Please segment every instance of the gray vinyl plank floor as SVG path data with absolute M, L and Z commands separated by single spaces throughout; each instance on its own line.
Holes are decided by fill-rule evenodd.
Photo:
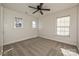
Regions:
M 3 52 L 4 50 L 3 56 L 78 56 L 78 52 L 76 46 L 70 45 L 63 43 L 51 40 L 39 37 L 35 38 L 30 39 L 15 43 L 7 45 L 6 44 L 3 48 Z

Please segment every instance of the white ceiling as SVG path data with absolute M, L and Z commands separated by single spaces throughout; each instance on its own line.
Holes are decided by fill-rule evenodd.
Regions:
M 31 13 L 35 11 L 36 10 L 28 7 L 29 6 L 37 7 L 36 6 L 40 4 L 38 3 L 4 3 L 3 6 L 7 8 L 8 8 L 21 12 L 31 15 L 37 17 L 44 16 L 48 14 L 56 12 L 64 9 L 72 7 L 78 4 L 74 3 L 44 3 L 43 8 L 50 8 L 52 10 L 50 11 L 43 11 L 44 15 L 42 15 L 38 12 L 34 14 Z

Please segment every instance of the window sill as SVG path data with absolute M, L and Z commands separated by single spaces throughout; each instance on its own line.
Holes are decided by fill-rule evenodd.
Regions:
M 64 37 L 70 37 L 70 35 L 57 35 L 55 36 Z

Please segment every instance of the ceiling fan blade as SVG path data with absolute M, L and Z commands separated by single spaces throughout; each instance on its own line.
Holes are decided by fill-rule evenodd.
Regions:
M 40 3 L 40 7 L 44 6 L 43 5 L 43 3 Z
M 40 10 L 50 11 L 50 9 L 42 9 Z
M 32 13 L 33 14 L 35 13 L 40 10 L 37 10 Z
M 41 15 L 43 15 L 43 12 L 40 10 Z
M 31 6 L 27 6 L 34 9 L 38 9 L 36 8 Z

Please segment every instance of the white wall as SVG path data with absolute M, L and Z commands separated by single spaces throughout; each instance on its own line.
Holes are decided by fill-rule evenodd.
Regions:
M 70 44 L 75 45 L 76 45 L 77 36 L 76 38 L 77 35 L 76 32 L 77 34 L 76 30 L 76 26 L 77 14 L 77 7 L 72 7 L 74 8 L 71 8 L 60 11 L 57 12 L 49 15 L 48 17 L 48 15 L 39 19 L 40 23 L 40 28 L 39 33 L 40 31 L 40 36 L 46 38 L 58 41 Z M 57 36 L 56 33 L 56 18 L 58 17 L 67 16 L 70 15 L 71 17 L 71 18 L 70 22 L 71 20 L 70 24 L 71 22 L 70 27 L 70 36 L 68 37 Z
M 79 4 L 78 6 L 78 16 L 77 27 L 78 25 L 77 32 L 78 30 L 77 36 L 78 38 L 77 43 L 78 51 L 79 49 Z
M 1 54 L 3 47 L 3 8 L 0 3 L 0 56 L 2 53 Z
M 4 45 L 7 44 L 13 43 L 16 42 L 23 40 L 29 39 L 30 38 L 37 37 L 37 29 L 33 29 L 32 26 L 32 22 L 33 20 L 37 21 L 37 19 L 31 16 L 29 16 L 25 14 L 18 12 L 15 11 L 7 8 L 4 8 Z M 14 28 L 14 23 L 15 17 L 23 18 L 23 28 Z

